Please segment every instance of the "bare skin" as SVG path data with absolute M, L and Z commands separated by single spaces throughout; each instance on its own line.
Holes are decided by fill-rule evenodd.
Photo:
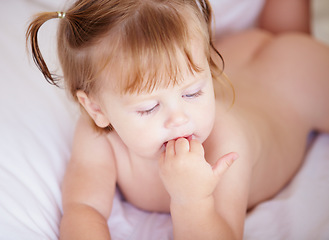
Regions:
M 203 147 L 197 140 L 177 139 L 168 142 L 165 154 L 153 161 L 139 159 L 130 151 L 115 131 L 107 135 L 94 132 L 85 116 L 81 117 L 77 126 L 72 155 L 63 185 L 63 200 L 64 214 L 61 231 L 63 236 L 72 230 L 72 224 L 80 225 L 89 223 L 88 232 L 95 230 L 106 239 L 110 238 L 106 223 L 111 211 L 115 185 L 117 183 L 126 200 L 139 208 L 150 211 L 171 212 L 174 226 L 174 235 L 176 239 L 185 239 L 189 236 L 196 239 L 211 239 L 220 236 L 224 239 L 242 239 L 246 211 L 259 203 L 272 197 L 290 181 L 301 166 L 305 152 L 307 137 L 311 130 L 325 131 L 329 132 L 329 77 L 329 48 L 316 42 L 301 34 L 289 34 L 276 37 L 262 31 L 253 30 L 237 34 L 217 42 L 216 47 L 223 54 L 226 64 L 225 71 L 233 83 L 236 94 L 236 101 L 230 109 L 230 94 L 224 98 L 218 84 L 214 83 L 216 102 L 214 123 L 211 133 L 203 143 Z M 204 165 L 205 160 L 219 171 L 215 180 L 206 178 L 205 182 L 214 184 L 211 195 L 201 189 L 191 176 L 201 176 L 197 170 Z M 184 157 L 180 166 L 176 164 L 180 159 L 180 155 L 186 147 L 193 152 L 204 150 L 205 155 L 190 168 Z M 179 193 L 174 182 L 188 188 L 200 190 L 194 200 L 190 200 L 191 190 Z M 239 158 L 232 163 L 234 156 L 227 158 L 220 158 L 230 152 L 238 152 Z M 84 216 L 78 223 L 75 217 L 83 212 Z M 187 179 L 191 179 L 192 186 L 185 185 Z M 94 121 L 102 123 L 95 114 Z M 200 224 L 210 231 L 198 228 Z M 184 174 L 178 174 L 181 170 L 184 165 Z M 65 226 L 71 226 L 69 231 Z
M 312 32 L 311 31 L 310 21 L 311 17 L 311 0 L 267 0 L 261 13 L 258 22 L 260 27 L 274 33 L 281 33 L 287 31 L 298 31 L 308 33 Z

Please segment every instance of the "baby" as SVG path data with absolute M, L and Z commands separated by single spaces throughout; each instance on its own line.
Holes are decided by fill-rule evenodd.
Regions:
M 83 110 L 76 129 L 71 157 L 63 184 L 63 216 L 61 224 L 61 239 L 111 239 L 107 221 L 111 212 L 114 193 L 117 185 L 126 200 L 139 208 L 148 211 L 171 212 L 175 239 L 242 239 L 244 222 L 247 210 L 261 202 L 272 197 L 289 182 L 302 164 L 309 133 L 314 130 L 329 131 L 329 48 L 300 33 L 290 33 L 275 36 L 265 31 L 253 30 L 233 35 L 214 43 L 211 36 L 211 7 L 207 1 L 177 0 L 168 1 L 152 0 L 101 0 L 91 1 L 77 1 L 67 12 L 39 14 L 29 27 L 27 34 L 31 41 L 34 60 L 48 81 L 56 85 L 58 80 L 49 72 L 38 47 L 37 34 L 40 26 L 49 19 L 61 17 L 58 35 L 58 51 L 66 85 L 72 95 L 81 105 Z M 221 60 L 225 58 L 225 75 Z

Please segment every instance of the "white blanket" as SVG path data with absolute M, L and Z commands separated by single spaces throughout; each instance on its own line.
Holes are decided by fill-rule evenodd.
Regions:
M 57 11 L 64 3 L 47 0 L 16 0 L 14 1 L 2 1 L 0 19 L 0 131 L 0 239 L 17 240 L 57 239 L 59 234 L 59 224 L 62 211 L 61 200 L 61 182 L 69 156 L 75 122 L 79 114 L 78 108 L 66 95 L 64 91 L 48 84 L 26 54 L 24 35 L 28 21 L 33 13 L 46 10 Z M 329 134 L 321 134 L 315 141 L 300 172 L 286 188 L 272 200 L 262 203 L 247 215 L 245 229 L 245 239 L 329 239 Z M 113 239 L 144 239 L 172 239 L 172 228 L 170 215 L 144 212 L 122 201 L 118 193 L 115 197 L 113 212 L 109 222 Z M 46 60 L 51 62 L 51 68 L 55 70 L 56 60 L 54 56 L 56 43 L 55 39 L 57 18 L 48 22 L 41 30 L 40 35 L 41 47 L 46 56 Z M 316 33 L 324 42 L 329 39 L 328 27 L 329 21 L 329 0 L 316 0 Z M 250 0 L 249 5 L 256 3 Z M 255 14 L 249 18 L 255 19 Z M 239 19 L 237 15 L 232 17 Z

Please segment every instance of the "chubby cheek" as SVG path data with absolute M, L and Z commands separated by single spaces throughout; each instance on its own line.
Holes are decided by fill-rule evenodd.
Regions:
M 123 124 L 122 124 L 124 128 L 120 128 L 121 131 L 117 131 L 120 137 L 130 150 L 135 151 L 144 151 L 148 150 L 149 151 L 151 147 L 156 148 L 158 144 L 159 146 L 160 139 L 159 135 L 160 135 L 159 127 L 154 123 L 150 122 L 146 124 L 147 123 L 140 123 L 137 119 L 136 121 Z

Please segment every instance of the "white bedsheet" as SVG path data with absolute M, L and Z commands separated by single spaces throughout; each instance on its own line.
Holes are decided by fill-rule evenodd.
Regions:
M 62 210 L 60 184 L 69 157 L 74 126 L 79 113 L 77 106 L 68 99 L 64 91 L 49 85 L 26 55 L 24 37 L 28 20 L 34 12 L 46 10 L 60 10 L 56 6 L 63 6 L 63 1 L 39 0 L 15 0 L 1 2 L 0 27 L 0 138 L 0 239 L 10 240 L 22 239 L 26 240 L 57 239 L 59 222 Z M 273 199 L 261 204 L 247 215 L 245 230 L 245 239 L 329 239 L 329 134 L 321 134 L 316 140 L 310 151 L 302 168 L 291 184 Z M 108 224 L 111 228 L 113 239 L 137 240 L 158 239 L 172 239 L 172 227 L 169 215 L 143 212 L 122 201 L 118 193 L 115 197 L 113 212 Z M 324 41 L 329 41 L 329 0 L 316 0 L 316 34 Z M 40 32 L 42 47 L 47 59 L 53 63 L 53 69 L 57 61 L 53 56 L 55 49 L 55 25 L 59 20 L 55 19 L 46 24 Z

